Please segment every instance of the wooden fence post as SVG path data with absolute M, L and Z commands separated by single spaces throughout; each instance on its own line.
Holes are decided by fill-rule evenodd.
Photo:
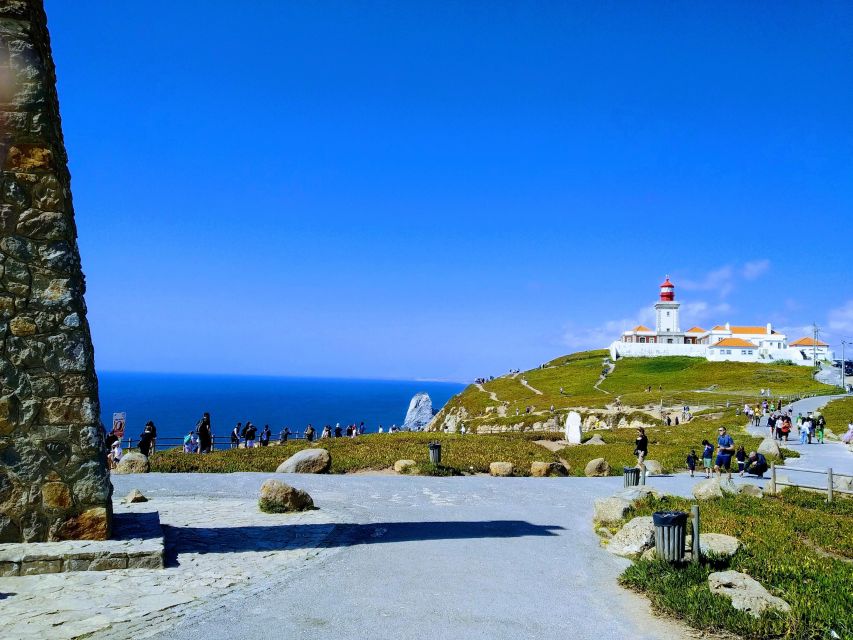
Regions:
M 695 504 L 691 506 L 693 531 L 692 550 L 692 562 L 696 563 L 700 563 L 700 543 L 699 538 L 700 534 L 699 505 Z
M 770 491 L 772 495 L 776 495 L 776 467 L 775 462 L 771 462 L 771 470 L 770 487 Z
M 827 490 L 828 502 L 832 502 L 834 497 L 833 492 L 834 494 L 833 479 L 833 472 L 832 468 L 829 468 L 827 473 L 828 481 Z

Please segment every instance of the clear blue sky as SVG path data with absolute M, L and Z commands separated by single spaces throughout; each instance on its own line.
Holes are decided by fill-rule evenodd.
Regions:
M 458 379 L 528 367 L 578 348 L 606 346 L 628 323 L 645 320 L 663 276 L 670 273 L 685 306 L 683 324 L 772 322 L 801 336 L 801 327 L 817 320 L 831 343 L 853 332 L 853 3 L 360 2 L 46 0 L 56 65 L 97 362 L 99 369 Z

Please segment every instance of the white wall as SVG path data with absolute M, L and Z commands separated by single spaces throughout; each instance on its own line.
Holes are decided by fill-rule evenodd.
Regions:
M 610 348 L 612 360 L 618 357 L 640 357 L 675 356 L 706 357 L 707 345 L 701 345 L 671 344 L 663 343 L 625 343 L 620 341 L 616 341 L 611 344 Z

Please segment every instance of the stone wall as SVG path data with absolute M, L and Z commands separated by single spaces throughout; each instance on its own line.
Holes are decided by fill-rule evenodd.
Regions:
M 85 288 L 77 245 L 66 153 L 63 142 L 48 31 L 42 0 L 0 0 L 0 229 L 0 489 L 0 542 L 61 540 L 78 538 L 101 539 L 110 535 L 112 489 L 107 469 L 92 346 L 83 295 Z

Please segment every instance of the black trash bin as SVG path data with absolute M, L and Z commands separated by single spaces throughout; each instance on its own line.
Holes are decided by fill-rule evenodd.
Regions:
M 624 487 L 638 486 L 640 481 L 640 469 L 636 467 L 623 467 L 624 481 Z
M 439 465 L 441 462 L 441 442 L 430 442 L 428 446 L 429 452 L 430 463 L 434 465 Z
M 655 545 L 657 557 L 669 562 L 683 562 L 685 554 L 686 526 L 688 516 L 687 512 L 671 511 L 653 512 L 653 522 L 655 529 Z

